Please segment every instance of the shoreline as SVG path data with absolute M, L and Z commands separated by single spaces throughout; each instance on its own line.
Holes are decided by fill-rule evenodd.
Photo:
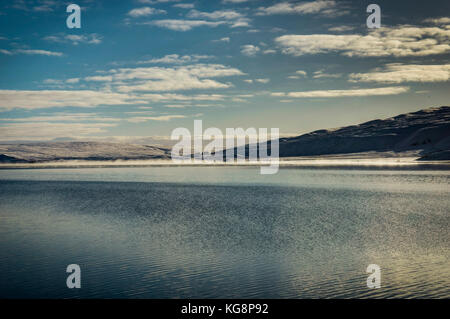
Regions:
M 450 169 L 450 160 L 434 161 L 419 161 L 417 157 L 357 157 L 353 156 L 330 156 L 283 158 L 278 161 L 279 168 L 379 168 L 423 168 L 427 167 L 434 168 Z M 175 163 L 170 160 L 127 160 L 105 161 L 97 161 L 74 160 L 70 161 L 53 161 L 33 163 L 0 163 L 0 170 L 7 169 L 55 169 L 66 168 L 70 169 L 79 168 L 113 168 L 136 167 L 255 167 L 268 166 L 270 162 L 256 162 L 230 163 L 222 162 L 218 163 L 206 162 L 201 162 Z M 276 161 L 271 163 L 277 164 Z

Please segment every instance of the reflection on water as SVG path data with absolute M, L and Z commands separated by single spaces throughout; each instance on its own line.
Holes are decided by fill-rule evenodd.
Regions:
M 0 297 L 44 297 L 57 298 L 78 297 L 197 298 L 201 297 L 244 298 L 392 297 L 403 298 L 423 297 L 450 298 L 449 171 L 432 171 L 285 169 L 270 177 L 259 175 L 257 168 L 229 168 L 173 167 L 169 168 L 131 168 L 24 170 L 0 171 Z M 80 264 L 82 272 L 82 289 L 66 289 L 66 266 L 73 263 Z M 382 288 L 373 290 L 366 287 L 366 266 L 372 263 L 380 265 L 382 270 Z

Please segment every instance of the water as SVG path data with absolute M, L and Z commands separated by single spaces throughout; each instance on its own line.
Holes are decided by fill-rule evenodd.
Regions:
M 119 168 L 0 170 L 0 298 L 264 298 L 450 298 L 450 293 L 450 170 L 385 170 L 281 169 L 277 175 L 259 175 L 259 169 L 250 167 L 154 167 L 150 168 Z M 82 289 L 66 289 L 66 266 L 73 263 L 81 265 Z M 366 266 L 378 263 L 382 272 L 382 289 L 368 289 L 366 285 Z

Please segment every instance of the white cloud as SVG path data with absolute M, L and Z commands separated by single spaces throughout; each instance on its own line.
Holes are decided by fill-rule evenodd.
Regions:
M 64 4 L 59 1 L 51 0 L 39 0 L 41 1 L 37 1 L 33 4 L 31 3 L 30 5 L 33 11 L 42 12 L 50 12 L 54 11 L 59 7 L 64 6 Z
M 212 101 L 223 100 L 224 96 L 219 94 L 198 94 L 194 95 L 143 93 L 142 92 L 160 92 L 201 89 L 215 89 L 232 87 L 231 83 L 222 83 L 213 78 L 246 75 L 238 69 L 218 64 L 194 64 L 185 66 L 168 67 L 118 68 L 83 78 L 85 85 L 90 82 L 97 82 L 103 86 L 103 90 L 98 91 L 98 84 L 94 84 L 97 90 L 62 90 L 69 84 L 79 83 L 81 78 L 72 78 L 63 80 L 53 79 L 47 79 L 42 82 L 47 86 L 47 90 L 0 90 L 0 110 L 8 110 L 16 108 L 33 109 L 71 106 L 76 107 L 94 107 L 102 105 L 115 105 L 144 104 L 149 102 L 170 101 Z M 61 90 L 48 89 L 48 87 L 56 87 Z M 141 92 L 131 94 L 128 92 Z
M 438 18 L 430 18 L 423 20 L 425 21 L 423 22 L 430 23 L 438 25 L 446 25 L 450 24 L 450 17 L 442 17 Z
M 191 105 L 183 104 L 167 104 L 169 105 L 165 105 L 164 107 L 169 108 L 187 108 L 185 107 L 189 106 Z
M 188 12 L 186 16 L 191 19 L 198 19 L 196 20 L 172 19 L 158 20 L 144 23 L 176 31 L 188 31 L 196 27 L 205 26 L 212 27 L 216 27 L 220 25 L 227 25 L 232 28 L 243 27 L 249 27 L 251 20 L 245 15 L 234 10 L 218 10 L 210 12 L 204 12 L 193 9 Z
M 29 1 L 27 2 L 24 0 L 16 0 L 14 1 L 10 1 L 10 4 L 11 8 L 27 11 L 31 10 L 37 12 L 51 12 L 62 5 L 64 5 L 63 2 L 51 0 L 42 0 L 34 2 L 35 3 Z
M 253 45 L 244 45 L 242 46 L 241 47 L 241 53 L 247 56 L 252 57 L 250 56 L 255 56 L 260 50 L 261 49 L 257 46 Z
M 211 12 L 203 12 L 196 10 L 191 10 L 187 15 L 187 17 L 192 18 L 210 19 L 215 20 L 219 20 L 223 19 L 228 20 L 233 20 L 245 17 L 240 13 L 236 11 L 232 10 L 219 10 Z
M 43 38 L 44 40 L 54 42 L 62 42 L 62 41 L 61 37 L 57 36 L 47 36 Z
M 57 112 L 55 113 L 51 113 L 51 115 L 33 116 L 20 118 L 1 118 L 0 121 L 17 122 L 25 122 L 29 123 L 36 122 L 68 122 L 85 121 L 108 122 L 118 122 L 122 120 L 119 118 L 115 118 L 102 116 L 101 114 L 95 113 L 67 113 Z
M 410 56 L 423 56 L 446 53 L 450 51 L 450 30 L 446 30 L 436 27 L 427 28 L 423 27 L 401 26 L 396 28 L 390 27 L 382 28 L 372 31 L 367 35 L 335 35 L 323 34 L 301 35 L 286 35 L 275 38 L 275 42 L 282 48 L 283 53 L 291 55 L 298 56 L 309 54 L 330 53 L 340 53 L 348 57 L 357 56 L 361 57 L 376 56 L 393 56 L 397 57 Z
M 270 82 L 270 79 L 266 78 L 261 78 L 259 79 L 255 79 L 255 81 L 259 83 L 263 83 L 265 84 Z
M 54 138 L 72 136 L 76 134 L 79 136 L 89 136 L 92 134 L 97 134 L 107 132 L 107 128 L 116 126 L 116 124 L 106 123 L 69 123 L 34 122 L 30 123 L 16 123 L 0 125 L 0 135 L 3 140 L 8 140 L 15 139 L 13 140 L 33 139 Z
M 285 93 L 279 92 L 271 93 L 272 96 L 280 97 L 299 98 L 320 98 L 343 97 L 351 97 L 372 96 L 391 95 L 395 95 L 407 92 L 410 89 L 407 87 L 382 87 L 384 88 L 360 89 L 336 90 L 319 90 L 313 91 L 293 92 Z
M 74 45 L 78 45 L 79 43 L 94 44 L 98 44 L 102 42 L 102 38 L 103 37 L 98 34 L 95 33 L 91 34 L 82 35 L 66 34 L 68 35 L 61 34 L 44 37 L 44 40 L 51 42 L 64 43 L 71 43 Z
M 345 14 L 349 13 L 347 11 L 342 9 L 342 4 L 340 10 L 338 10 L 336 1 L 330 0 L 315 0 L 317 1 L 295 3 L 287 2 L 283 2 L 267 7 L 259 7 L 257 15 L 265 15 L 288 14 L 320 14 L 330 16 L 336 16 Z
M 24 49 L 8 50 L 0 49 L 0 53 L 7 55 L 25 54 L 28 55 L 36 55 L 55 56 L 61 56 L 64 55 L 60 52 L 56 52 L 45 50 L 28 49 Z
M 219 101 L 223 100 L 225 96 L 220 94 L 208 94 L 186 95 L 169 93 L 163 94 L 147 93 L 139 96 L 141 100 L 142 99 L 147 101 L 158 102 L 163 101 L 161 102 L 174 101 L 180 103 L 181 101 L 185 102 L 196 101 Z
M 241 27 L 249 27 L 251 20 L 244 15 L 236 11 L 232 10 L 219 10 L 211 12 L 203 12 L 196 10 L 191 10 L 187 15 L 187 17 L 192 18 L 199 18 L 203 19 L 216 20 L 214 21 L 220 20 L 221 22 L 229 24 L 232 28 Z
M 209 59 L 213 58 L 213 56 L 203 55 L 183 55 L 183 56 L 176 54 L 171 54 L 165 56 L 161 58 L 155 58 L 145 61 L 141 61 L 137 64 L 154 63 L 175 64 L 195 63 L 201 60 L 205 59 Z
M 176 79 L 170 79 L 155 81 L 148 81 L 144 83 L 140 84 L 132 85 L 122 85 L 117 88 L 120 92 L 143 91 L 175 91 L 182 90 L 205 89 L 211 89 L 228 88 L 232 85 L 219 82 L 214 80 L 208 79 L 201 79 L 187 75 Z
M 163 20 L 157 20 L 145 23 L 146 24 L 154 25 L 158 27 L 165 28 L 175 31 L 188 31 L 196 27 L 206 26 L 209 27 L 215 27 L 227 23 L 224 21 L 216 21 L 194 20 L 188 20 L 167 19 Z
M 0 53 L 7 55 L 13 55 L 13 52 L 9 51 L 11 50 L 0 49 Z
M 74 87 L 72 85 L 80 82 L 80 78 L 70 78 L 65 80 L 57 79 L 46 79 L 41 82 L 45 85 L 46 89 L 66 89 Z
M 143 91 L 170 91 L 200 89 L 207 89 L 228 88 L 232 84 L 218 82 L 209 78 L 236 76 L 245 75 L 240 70 L 222 65 L 218 64 L 193 64 L 195 65 L 180 66 L 172 68 L 157 67 L 137 68 L 128 68 L 114 69 L 109 71 L 113 83 L 120 92 Z
M 108 75 L 109 76 L 89 76 L 84 78 L 85 81 L 92 82 L 111 82 L 113 79 L 113 77 Z
M 88 35 L 66 35 L 66 39 L 70 40 L 75 45 L 77 45 L 79 43 L 97 44 L 101 43 L 102 40 L 100 36 L 96 34 L 92 34 Z
M 67 79 L 65 82 L 70 84 L 74 84 L 79 82 L 80 79 L 78 78 L 69 78 L 71 79 Z
M 225 42 L 229 43 L 230 42 L 230 38 L 228 37 L 223 37 L 223 38 L 216 40 L 212 40 L 212 42 Z
M 10 90 L 0 90 L 0 110 L 8 110 L 16 108 L 34 109 L 73 106 L 78 107 L 95 107 L 101 105 L 119 105 L 142 104 L 153 102 L 165 102 L 176 101 L 177 103 L 195 101 L 222 101 L 226 96 L 219 94 L 200 94 L 188 95 L 169 93 L 162 94 L 154 93 L 135 94 L 131 95 L 122 93 L 117 93 L 82 90 L 75 90 L 71 91 L 65 90 L 48 90 L 32 91 Z
M 158 14 L 164 14 L 167 12 L 164 10 L 162 10 L 149 7 L 143 7 L 141 8 L 137 8 L 133 9 L 128 12 L 128 15 L 135 18 L 140 17 Z
M 355 27 L 349 26 L 339 26 L 335 27 L 332 27 L 328 28 L 329 31 L 334 32 L 344 32 L 351 31 L 355 29 Z
M 235 68 L 227 67 L 220 64 L 193 64 L 195 65 L 180 66 L 172 68 L 156 67 L 132 68 L 113 69 L 108 72 L 112 74 L 114 80 L 124 80 L 141 79 L 145 80 L 149 79 L 154 80 L 162 80 L 173 79 L 179 76 L 182 77 L 186 75 L 202 78 L 213 77 L 221 77 L 243 75 L 241 71 Z
M 244 3 L 252 0 L 222 0 L 223 3 L 234 3 L 232 4 L 240 3 Z
M 334 74 L 326 73 L 322 70 L 318 70 L 320 71 L 316 71 L 313 73 L 313 77 L 314 79 L 327 78 L 339 78 L 343 75 L 341 74 Z
M 56 56 L 61 56 L 64 55 L 60 52 L 54 52 L 46 50 L 39 50 L 23 49 L 19 49 L 14 52 L 16 52 L 21 53 L 29 55 L 37 55 Z
M 185 9 L 190 9 L 194 8 L 194 4 L 190 3 L 182 3 L 180 4 L 174 4 L 173 7 L 175 7 Z
M 275 54 L 276 52 L 276 50 L 272 49 L 266 49 L 268 50 L 264 50 L 263 53 L 264 54 Z
M 294 73 L 297 75 L 292 75 L 287 77 L 287 78 L 292 79 L 299 79 L 303 77 L 307 78 L 307 72 L 302 70 L 298 70 Z
M 234 20 L 230 22 L 231 26 L 231 28 L 244 27 L 250 27 L 250 22 L 251 20 L 247 18 L 241 18 L 243 19 Z
M 150 116 L 132 117 L 127 119 L 128 122 L 136 123 L 140 123 L 148 121 L 169 121 L 173 119 L 177 119 L 186 118 L 186 116 L 184 115 L 164 115 L 160 116 Z
M 16 108 L 31 109 L 72 106 L 79 107 L 93 107 L 101 105 L 114 105 L 137 104 L 141 102 L 135 100 L 135 97 L 126 94 L 85 90 L 42 90 L 38 91 L 24 90 L 0 90 L 0 109 L 7 110 Z
M 411 65 L 396 63 L 386 65 L 384 68 L 378 68 L 367 73 L 351 73 L 349 76 L 351 82 L 368 82 L 391 83 L 416 82 L 445 82 L 450 80 L 450 64 L 438 65 L 421 65 L 411 64 Z

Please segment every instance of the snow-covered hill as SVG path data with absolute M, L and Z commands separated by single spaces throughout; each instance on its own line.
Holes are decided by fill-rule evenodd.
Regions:
M 342 154 L 366 152 L 406 152 L 415 150 L 426 159 L 449 159 L 450 141 L 450 106 L 441 106 L 443 107 L 430 108 L 416 112 L 404 114 L 383 120 L 379 119 L 360 124 L 332 130 L 319 130 L 296 137 L 280 139 L 280 157 L 307 156 L 312 156 L 334 154 Z
M 0 144 L 0 162 L 7 163 L 45 162 L 49 161 L 70 160 L 89 160 L 91 161 L 132 160 L 166 159 L 170 158 L 170 151 L 165 149 L 151 146 L 120 143 L 88 142 L 48 142 L 44 143 L 10 144 Z

